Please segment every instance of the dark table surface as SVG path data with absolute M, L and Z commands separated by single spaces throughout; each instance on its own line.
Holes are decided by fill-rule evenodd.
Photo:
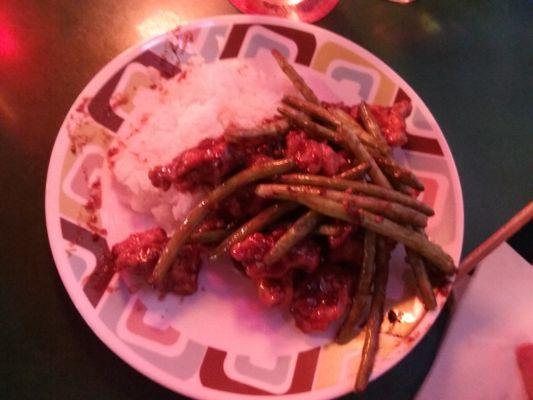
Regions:
M 144 39 L 137 26 L 159 10 L 168 11 L 172 23 L 237 12 L 226 0 L 114 0 L 1 0 L 0 5 L 0 187 L 2 234 L 0 242 L 0 311 L 1 397 L 10 399 L 39 398 L 111 398 L 115 399 L 180 398 L 131 369 L 102 344 L 85 323 L 73 306 L 58 276 L 47 241 L 44 212 L 45 177 L 51 150 L 61 123 L 73 101 L 97 71 L 123 50 Z M 533 5 L 527 1 L 419 0 L 410 6 L 400 6 L 380 0 L 341 0 L 336 9 L 317 24 L 342 35 L 361 45 L 382 59 L 402 76 L 424 100 L 438 121 L 452 149 L 462 182 L 465 207 L 465 235 L 463 255 L 469 252 L 522 207 L 533 197 L 532 133 L 533 89 Z M 431 332 L 402 363 L 372 385 L 366 398 L 412 398 L 430 366 L 446 325 L 446 311 Z

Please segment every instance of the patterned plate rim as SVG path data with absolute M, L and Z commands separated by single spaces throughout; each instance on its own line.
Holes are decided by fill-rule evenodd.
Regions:
M 230 392 L 222 392 L 203 387 L 201 391 L 190 389 L 186 382 L 178 388 L 171 385 L 162 373 L 152 367 L 150 363 L 134 352 L 123 342 L 109 332 L 98 317 L 98 314 L 85 296 L 80 296 L 79 284 L 61 268 L 66 259 L 59 221 L 59 208 L 57 197 L 61 182 L 61 176 L 57 169 L 69 141 L 67 135 L 62 135 L 66 128 L 66 117 L 58 133 L 51 155 L 48 168 L 45 193 L 45 210 L 47 231 L 50 245 L 57 270 L 70 297 L 81 316 L 104 344 L 123 360 L 139 372 L 171 390 L 194 397 L 226 399 L 267 397 L 271 396 L 243 395 Z M 282 19 L 276 17 L 245 15 L 225 15 L 191 21 L 181 27 L 186 28 L 205 28 L 222 23 L 237 24 L 235 23 L 271 24 L 300 29 L 332 37 L 338 43 L 347 47 L 357 47 L 364 57 L 379 68 L 386 75 L 393 78 L 410 96 L 419 97 L 413 89 L 394 71 L 386 64 L 363 47 L 333 32 L 313 25 Z M 458 262 L 462 247 L 464 231 L 464 215 L 462 191 L 456 165 L 447 142 L 439 126 L 424 102 L 422 100 L 419 105 L 425 117 L 436 126 L 442 139 L 439 143 L 441 145 L 444 159 L 449 160 L 450 172 L 455 195 L 456 239 L 452 254 L 454 260 Z M 67 117 L 71 114 L 86 92 L 93 92 L 115 72 L 137 55 L 150 48 L 164 39 L 164 34 L 132 46 L 113 59 L 98 72 L 83 89 L 67 113 Z M 417 344 L 433 324 L 442 309 L 443 301 L 437 310 L 426 315 L 416 329 L 423 333 L 412 340 L 408 349 L 393 357 L 378 374 L 373 374 L 372 379 L 376 379 L 402 360 Z M 302 398 L 319 399 L 342 395 L 348 392 L 336 386 L 294 394 L 274 396 L 285 399 Z

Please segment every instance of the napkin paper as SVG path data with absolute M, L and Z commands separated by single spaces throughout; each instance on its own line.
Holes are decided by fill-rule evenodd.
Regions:
M 431 370 L 417 395 L 416 400 L 453 400 L 457 399 L 478 400 L 524 400 L 528 399 L 515 357 L 515 350 L 518 345 L 525 342 L 533 342 L 533 267 L 506 243 L 502 244 L 481 262 L 458 304 L 449 326 L 444 340 Z

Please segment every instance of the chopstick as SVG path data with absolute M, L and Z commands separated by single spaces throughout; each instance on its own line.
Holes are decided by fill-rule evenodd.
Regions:
M 457 279 L 458 280 L 462 278 L 474 269 L 478 264 L 481 261 L 499 245 L 510 237 L 530 221 L 533 217 L 533 201 L 528 204 L 516 214 L 505 224 L 474 250 L 463 259 L 460 264 Z

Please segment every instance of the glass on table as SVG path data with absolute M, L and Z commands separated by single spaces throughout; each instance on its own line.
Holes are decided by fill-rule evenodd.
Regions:
M 254 14 L 259 14 L 276 16 L 306 22 L 314 22 L 322 18 L 331 12 L 336 5 L 338 4 L 339 0 L 229 0 L 233 5 L 243 13 Z

